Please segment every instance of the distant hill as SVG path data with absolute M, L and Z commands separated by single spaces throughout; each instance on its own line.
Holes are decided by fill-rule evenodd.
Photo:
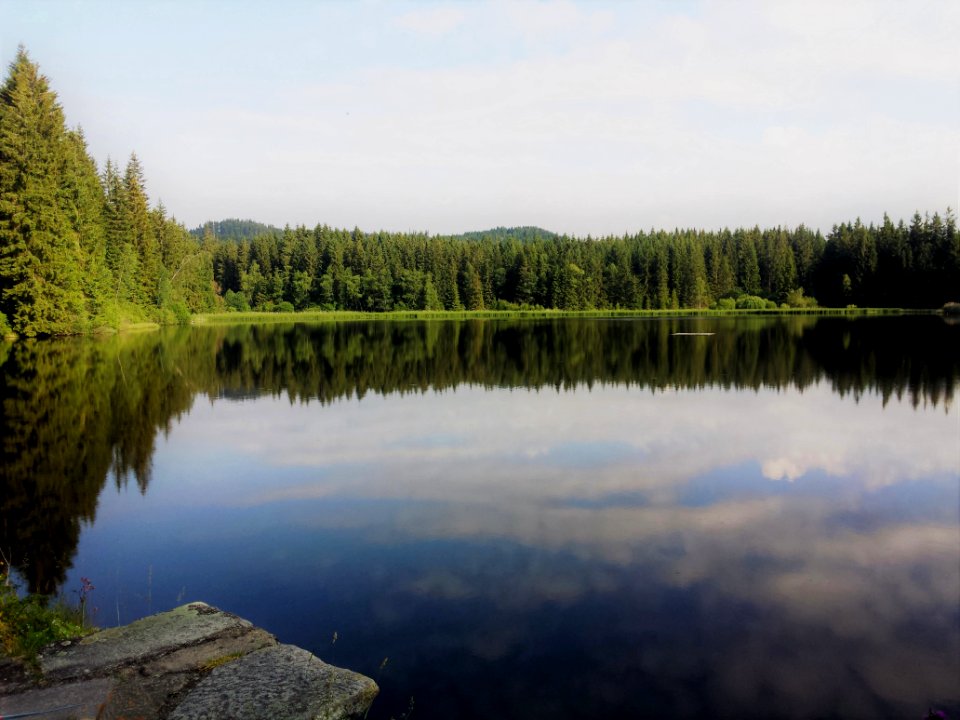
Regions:
M 248 240 L 260 235 L 283 233 L 282 229 L 255 221 L 232 218 L 218 221 L 209 221 L 198 227 L 190 230 L 191 235 L 201 239 L 208 228 L 217 240 Z M 522 242 L 532 242 L 538 240 L 550 240 L 558 238 L 558 234 L 535 226 L 505 227 L 501 226 L 486 230 L 466 232 L 446 237 L 459 240 L 476 241 L 492 240 L 497 241 L 512 239 Z
M 534 226 L 524 226 L 520 227 L 498 227 L 486 230 L 467 232 L 453 236 L 453 238 L 479 241 L 491 239 L 496 241 L 510 239 L 514 239 L 524 242 L 530 242 L 538 240 L 550 240 L 559 237 L 556 233 Z
M 217 221 L 209 221 L 194 229 L 190 230 L 191 234 L 198 238 L 202 238 L 208 227 L 216 239 L 223 240 L 238 240 L 251 239 L 259 235 L 268 234 L 280 234 L 282 230 L 273 226 L 250 220 L 242 220 L 234 218 Z

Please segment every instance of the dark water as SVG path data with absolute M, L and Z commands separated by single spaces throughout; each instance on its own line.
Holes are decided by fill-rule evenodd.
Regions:
M 0 547 L 33 591 L 71 593 L 83 575 L 94 581 L 98 622 L 105 627 L 198 598 L 231 610 L 328 660 L 375 676 L 383 689 L 370 718 L 400 717 L 413 704 L 412 718 L 809 718 L 921 718 L 931 706 L 960 718 L 960 422 L 954 394 L 960 374 L 960 327 L 933 316 L 855 319 L 596 320 L 342 324 L 189 329 L 102 340 L 71 340 L 0 345 L 3 452 Z M 676 336 L 674 332 L 715 332 L 713 336 Z

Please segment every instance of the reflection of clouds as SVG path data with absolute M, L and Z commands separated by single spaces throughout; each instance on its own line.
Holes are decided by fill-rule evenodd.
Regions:
M 891 701 L 955 696 L 954 682 L 960 668 L 955 602 L 960 595 L 956 419 L 949 414 L 867 396 L 854 403 L 821 386 L 804 390 L 665 392 L 606 387 L 570 392 L 489 391 L 461 386 L 456 392 L 297 405 L 271 399 L 197 407 L 172 433 L 170 445 L 197 459 L 205 448 L 219 448 L 234 460 L 220 475 L 210 469 L 204 487 L 180 485 L 176 502 L 251 506 L 290 503 L 285 521 L 313 528 L 362 530 L 367 542 L 391 544 L 452 540 L 523 548 L 495 564 L 436 567 L 427 561 L 416 566 L 396 592 L 451 603 L 481 600 L 512 616 L 546 605 L 572 608 L 596 595 L 628 594 L 625 584 L 695 594 L 708 624 L 716 608 L 732 604 L 765 616 L 754 629 L 739 617 L 734 656 L 711 668 L 711 683 L 754 708 L 770 687 L 808 709 L 826 672 L 834 672 L 851 694 L 850 709 L 868 707 L 872 691 Z M 485 628 L 467 641 L 478 658 L 504 657 L 525 637 L 517 628 Z M 386 598 L 374 608 L 381 621 L 399 610 Z M 690 490 L 707 486 L 725 491 L 692 498 Z
M 679 485 L 714 468 L 756 462 L 770 480 L 797 480 L 815 470 L 846 477 L 863 489 L 958 471 L 954 421 L 942 412 L 915 410 L 905 403 L 883 404 L 877 396 L 865 396 L 856 404 L 822 387 L 739 394 L 715 389 L 698 392 L 661 393 L 607 386 L 572 392 L 489 391 L 464 386 L 450 393 L 366 398 L 324 406 L 265 398 L 249 403 L 216 403 L 216 408 L 197 407 L 175 432 L 189 434 L 189 442 L 245 458 L 271 475 L 271 483 L 250 483 L 255 492 L 243 492 L 233 472 L 221 479 L 237 502 L 265 502 L 274 499 L 327 496 L 418 498 L 454 502 L 520 501 L 535 502 L 645 490 L 652 501 L 671 505 Z M 323 468 L 323 478 L 303 482 L 303 471 L 293 480 L 292 468 Z

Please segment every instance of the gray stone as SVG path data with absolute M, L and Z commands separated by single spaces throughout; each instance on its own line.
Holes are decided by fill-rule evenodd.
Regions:
M 42 684 L 14 662 L 0 663 L 0 716 L 79 705 L 45 717 L 61 720 L 94 718 L 98 720 L 190 718 L 321 718 L 330 720 L 362 716 L 379 690 L 374 682 L 361 675 L 325 664 L 304 649 L 278 644 L 273 636 L 245 620 L 202 603 L 193 603 L 137 621 L 127 626 L 100 631 L 77 642 L 63 642 L 46 649 L 40 660 Z
M 0 696 L 0 718 L 21 713 L 43 712 L 39 716 L 46 720 L 84 720 L 102 717 L 99 712 L 109 701 L 118 681 L 110 678 L 98 678 L 90 680 L 68 683 L 51 687 L 35 689 L 19 694 Z M 68 708 L 58 712 L 48 712 L 61 707 Z
M 337 720 L 362 717 L 379 691 L 376 683 L 365 676 L 326 664 L 307 651 L 291 645 L 280 646 L 259 650 L 215 669 L 189 692 L 169 716 L 170 720 L 209 720 L 228 717 L 237 720 L 252 720 L 262 718 L 273 718 L 277 720 Z
M 125 626 L 103 630 L 86 637 L 82 641 L 65 648 L 56 646 L 41 659 L 41 671 L 46 678 L 56 680 L 104 674 L 118 668 L 142 663 L 187 647 L 202 644 L 216 638 L 243 638 L 255 630 L 250 622 L 199 602 L 181 606 L 170 611 L 147 617 Z M 259 631 L 262 646 L 263 631 Z

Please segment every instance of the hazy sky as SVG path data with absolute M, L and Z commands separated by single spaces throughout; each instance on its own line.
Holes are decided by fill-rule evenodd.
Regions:
M 145 166 L 149 193 L 189 226 L 224 217 L 251 218 L 270 223 L 454 232 L 503 225 L 534 225 L 584 236 L 674 226 L 813 225 L 827 231 L 833 223 L 856 218 L 876 222 L 886 210 L 895 219 L 960 204 L 960 4 L 954 0 L 851 1 L 663 0 L 644 2 L 109 2 L 0 0 L 0 59 L 9 64 L 22 41 L 53 84 L 71 125 L 82 125 L 98 163 L 136 151 Z

